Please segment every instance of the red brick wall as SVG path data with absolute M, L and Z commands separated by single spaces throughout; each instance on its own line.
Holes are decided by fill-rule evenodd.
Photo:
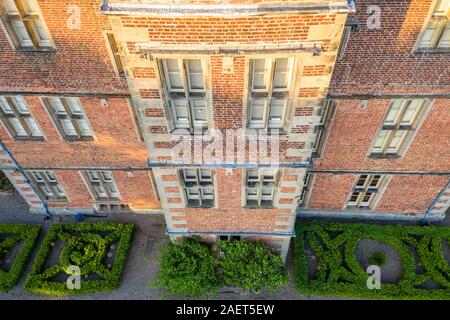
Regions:
M 237 232 L 241 231 L 266 232 L 272 232 L 275 227 L 275 221 L 279 220 L 276 214 L 289 213 L 289 210 L 283 209 L 248 209 L 242 208 L 243 169 L 234 169 L 232 176 L 226 176 L 226 169 L 216 169 L 216 187 L 218 195 L 217 201 L 218 205 L 218 209 L 178 209 L 173 211 L 181 212 L 180 211 L 186 212 L 186 220 L 190 231 L 232 231 Z
M 124 27 L 148 27 L 149 36 L 152 41 L 166 43 L 227 43 L 231 42 L 248 43 L 256 43 L 262 41 L 268 43 L 289 42 L 306 40 L 308 35 L 309 27 L 315 25 L 319 25 L 334 24 L 336 14 L 305 14 L 303 15 L 273 15 L 242 17 L 237 17 L 232 19 L 221 17 L 178 17 L 174 18 L 168 17 L 122 17 L 122 22 Z M 128 47 L 133 46 L 130 43 Z
M 380 212 L 419 213 L 424 213 L 448 182 L 448 177 L 442 176 L 394 175 L 384 191 L 375 204 L 374 210 Z M 308 205 L 308 209 L 318 209 L 341 210 L 346 208 L 347 201 L 358 175 L 348 174 L 332 175 L 334 174 L 317 174 L 315 180 L 312 193 Z
M 360 100 L 338 100 L 334 118 L 322 158 L 314 160 L 314 169 L 328 169 L 337 170 L 341 169 L 352 170 L 389 170 L 428 171 L 448 171 L 450 167 L 450 132 L 449 128 L 450 118 L 450 101 L 442 99 L 435 100 L 422 125 L 419 129 L 412 143 L 401 159 L 371 159 L 367 157 L 373 140 L 381 125 L 388 109 L 390 99 L 371 99 L 365 109 L 359 108 Z
M 156 194 L 147 171 L 134 171 L 130 177 L 126 171 L 113 171 L 113 175 L 121 196 L 122 203 L 127 203 L 137 207 L 146 207 L 159 208 L 160 206 Z M 69 201 L 65 202 L 50 202 L 50 207 L 91 207 L 96 202 L 92 197 L 86 185 L 83 180 L 79 171 L 71 170 L 55 170 L 54 172 L 59 182 L 63 188 Z
M 51 92 L 78 92 L 101 93 L 119 93 L 124 94 L 128 93 L 126 82 L 115 74 L 110 57 L 107 50 L 107 42 L 101 31 L 110 29 L 108 17 L 99 13 L 101 0 L 72 0 L 68 1 L 52 0 L 38 0 L 43 16 L 56 47 L 57 53 L 28 52 L 22 53 L 17 52 L 11 47 L 3 30 L 0 27 L 0 75 L 0 91 L 28 91 Z M 81 30 L 72 30 L 67 28 L 67 22 L 69 18 L 68 5 L 78 5 L 81 10 Z
M 413 49 L 431 6 L 433 0 L 383 0 L 379 1 L 369 0 L 356 1 L 357 7 L 357 13 L 349 15 L 347 22 L 353 19 L 362 21 L 361 31 L 351 31 L 344 58 L 336 63 L 332 81 L 329 92 L 333 95 L 347 94 L 428 93 L 448 93 L 450 89 L 450 54 L 430 54 L 414 53 Z M 381 10 L 381 29 L 366 29 L 367 5 L 379 5 Z
M 36 167 L 55 166 L 74 167 L 97 166 L 107 167 L 120 166 L 145 167 L 148 156 L 144 143 L 139 141 L 133 121 L 131 111 L 126 98 L 114 98 L 108 99 L 108 106 L 102 107 L 98 98 L 79 98 L 95 135 L 95 141 L 75 141 L 71 142 L 62 140 L 50 116 L 47 112 L 39 97 L 29 95 L 26 100 L 33 115 L 40 126 L 47 140 L 41 141 L 27 140 L 29 141 L 12 140 L 3 126 L 0 126 L 0 139 L 10 148 L 18 162 L 25 167 Z
M 317 209 L 328 209 L 339 210 L 344 208 L 351 189 L 356 179 L 356 175 L 347 174 L 343 175 L 323 174 L 316 174 L 314 183 L 308 204 L 308 208 Z
M 377 211 L 395 211 L 417 213 L 423 213 L 431 204 L 448 182 L 448 177 L 442 176 L 408 176 L 403 175 L 399 176 L 394 176 L 376 208 Z

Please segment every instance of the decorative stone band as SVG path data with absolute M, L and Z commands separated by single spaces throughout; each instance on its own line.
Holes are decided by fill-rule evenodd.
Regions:
M 297 212 L 297 218 L 311 218 L 344 219 L 358 219 L 362 221 L 372 220 L 387 221 L 433 221 L 437 222 L 442 220 L 446 215 L 435 212 L 417 214 L 392 212 L 357 211 L 355 210 L 323 210 L 303 209 Z
M 290 232 L 257 232 L 235 231 L 196 231 L 188 230 L 190 231 L 185 231 L 166 229 L 166 234 L 169 236 L 181 236 L 204 235 L 236 235 L 250 237 L 278 237 L 282 238 L 283 237 L 290 238 L 296 236 L 294 231 Z
M 326 12 L 339 12 L 343 13 L 355 11 L 354 0 L 342 1 L 300 1 L 289 3 L 266 3 L 244 4 L 191 4 L 187 3 L 183 4 L 179 3 L 134 3 L 122 2 L 111 0 L 104 0 L 99 12 L 110 15 L 125 15 L 142 16 L 146 15 L 167 16 L 171 17 L 178 16 L 205 16 L 228 17 L 234 17 L 254 15 L 287 13 Z
M 304 42 L 286 43 L 260 43 L 244 44 L 240 43 L 218 44 L 199 44 L 191 43 L 187 48 L 186 44 L 168 44 L 157 42 L 136 42 L 135 47 L 137 53 L 142 54 L 146 53 L 151 54 L 177 53 L 178 54 L 203 54 L 214 55 L 218 54 L 223 55 L 230 54 L 235 55 L 239 55 L 257 53 L 267 53 L 276 52 L 291 53 L 289 52 L 297 53 L 302 51 L 309 52 L 314 55 L 320 55 L 322 51 L 322 43 L 319 41 L 312 42 L 302 41 Z

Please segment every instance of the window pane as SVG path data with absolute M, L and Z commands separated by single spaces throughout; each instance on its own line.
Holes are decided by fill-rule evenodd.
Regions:
M 39 45 L 42 46 L 49 46 L 51 45 L 50 38 L 45 27 L 45 24 L 40 20 L 35 20 L 33 21 L 39 37 Z
M 56 176 L 51 172 L 50 171 L 46 171 L 45 174 L 47 177 L 48 181 L 53 182 L 57 182 Z
M 247 181 L 250 182 L 255 182 L 259 181 L 259 174 L 258 169 L 251 169 L 247 170 Z
M 269 60 L 263 59 L 254 59 L 253 62 L 253 89 L 259 89 L 259 90 L 268 88 L 267 87 L 267 80 L 269 72 Z
M 290 59 L 288 58 L 278 58 L 280 59 L 276 59 L 275 66 L 275 70 L 273 86 L 275 90 L 278 89 L 278 90 L 283 89 L 288 89 L 290 79 L 291 71 L 292 73 Z
M 99 178 L 96 171 L 89 171 L 88 173 L 90 180 L 95 182 L 100 180 L 99 179 Z
M 356 186 L 359 187 L 364 187 L 365 184 L 367 180 L 368 175 L 361 175 L 358 180 Z
M 190 89 L 203 89 L 204 87 L 203 81 L 203 77 L 201 61 L 200 59 L 189 59 L 187 63 L 188 65 L 189 79 Z
M 108 197 L 106 191 L 102 185 L 96 185 L 95 184 L 94 189 L 97 194 L 97 197 L 100 198 L 106 198 Z
M 213 188 L 202 188 L 202 198 L 205 200 L 213 200 L 214 198 L 214 192 Z
M 17 111 L 21 114 L 29 114 L 29 110 L 28 109 L 25 101 L 23 97 L 19 96 L 15 96 L 12 98 L 16 107 Z
M 369 192 L 367 192 L 367 194 L 366 192 L 362 198 L 360 205 L 363 206 L 369 206 L 373 196 L 373 193 Z
M 181 71 L 179 67 L 178 60 L 176 59 L 167 59 L 166 62 L 167 70 L 169 85 L 171 89 L 183 89 L 183 83 L 181 75 Z
M 192 114 L 194 122 L 194 126 L 207 126 L 207 118 L 206 105 L 204 100 L 192 100 L 191 102 L 193 107 Z
M 28 136 L 28 135 L 25 129 L 22 125 L 20 121 L 16 118 L 10 118 L 8 119 L 13 128 L 14 128 L 16 135 L 21 137 Z
M 402 145 L 403 142 L 408 132 L 409 131 L 403 130 L 398 130 L 395 134 L 387 150 L 387 152 L 393 153 L 397 153 Z
M 67 136 L 76 136 L 78 135 L 76 130 L 74 126 L 71 121 L 72 120 L 66 119 L 61 119 L 60 122 L 64 132 Z
M 390 107 L 388 114 L 384 122 L 385 125 L 395 125 L 397 122 L 398 118 L 400 114 L 401 109 L 405 102 L 405 100 L 401 99 L 396 99 L 398 100 L 394 100 Z
M 423 100 L 417 99 L 413 99 L 407 107 L 400 124 L 404 125 L 412 125 L 418 112 L 423 104 Z
M 263 128 L 265 127 L 266 107 L 267 100 L 253 100 L 251 101 L 250 122 L 250 127 L 253 128 Z
M 112 181 L 112 176 L 111 172 L 107 171 L 101 171 L 102 176 L 105 181 Z
M 26 1 L 22 1 L 23 6 L 24 4 L 24 9 L 27 14 L 37 13 L 39 12 L 38 7 L 36 1 L 38 0 L 24 0 Z
M 200 198 L 199 189 L 197 188 L 187 188 L 187 193 L 188 199 L 197 200 Z
M 184 176 L 184 180 L 187 182 L 197 182 L 197 173 L 196 169 L 184 169 L 183 172 Z
M 33 46 L 33 44 L 26 28 L 24 24 L 21 20 L 13 20 L 12 23 L 13 28 L 16 33 L 17 36 L 22 47 L 27 47 Z
M 438 45 L 438 48 L 450 48 L 450 22 L 448 22 L 446 27 L 442 35 Z
M 381 181 L 381 177 L 383 176 L 379 175 L 374 175 L 370 183 L 370 187 L 374 188 L 379 186 L 377 185 L 379 185 Z
M 4 97 L 0 97 L 0 106 L 5 114 L 13 114 L 13 111 L 8 102 L 6 98 Z
M 30 129 L 32 136 L 34 136 L 38 137 L 42 136 L 42 133 L 36 122 L 33 118 L 29 117 L 26 120 L 27 123 Z
M 31 173 L 35 181 L 39 182 L 43 182 L 44 180 L 42 176 L 41 172 L 34 171 Z
M 88 124 L 86 120 L 84 119 L 77 119 L 79 120 L 75 120 L 77 124 L 80 131 L 81 135 L 87 137 L 92 136 L 92 134 Z
M 269 117 L 269 128 L 279 128 L 283 127 L 284 115 L 285 114 L 286 100 L 282 100 L 274 99 L 271 102 Z
M 389 130 L 381 130 L 376 140 L 375 141 L 372 151 L 375 152 L 382 152 L 384 147 L 384 144 L 389 132 Z
M 200 181 L 205 182 L 211 182 L 212 180 L 212 171 L 209 169 L 200 169 Z
M 275 170 L 271 169 L 264 169 L 262 170 L 263 182 L 274 182 L 275 180 Z
M 14 0 L 5 0 L 6 4 L 6 7 L 7 13 L 12 15 L 14 14 L 18 14 L 18 11 L 15 5 Z
M 360 194 L 360 192 L 356 191 L 354 191 L 351 196 L 349 202 L 353 204 L 355 204 L 357 201 Z
M 250 200 L 257 200 L 258 198 L 259 189 L 255 188 L 247 188 L 247 199 Z
M 71 98 L 66 98 L 66 101 L 70 109 L 73 114 L 82 114 L 82 109 L 79 101 L 77 98 L 69 97 Z
M 170 100 L 173 111 L 175 120 L 175 124 L 177 128 L 189 128 L 189 119 L 188 102 L 185 100 Z
M 60 98 L 56 98 L 52 97 L 48 99 L 51 105 L 54 110 L 55 113 L 60 114 L 67 114 L 65 109 Z
M 436 4 L 433 12 L 436 13 L 441 14 L 445 14 L 447 11 L 449 7 L 449 1 L 447 0 L 437 0 L 437 2 Z

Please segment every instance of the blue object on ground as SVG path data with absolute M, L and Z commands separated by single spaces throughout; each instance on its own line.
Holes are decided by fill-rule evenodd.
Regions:
M 85 216 L 81 214 L 77 214 L 75 217 L 76 221 L 81 222 L 83 222 L 85 220 Z

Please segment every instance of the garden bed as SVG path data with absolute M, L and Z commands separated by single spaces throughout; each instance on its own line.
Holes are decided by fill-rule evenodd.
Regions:
M 381 298 L 408 299 L 450 299 L 450 274 L 449 255 L 450 227 L 419 227 L 355 224 L 343 224 L 319 222 L 301 222 L 296 226 L 297 234 L 294 244 L 296 283 L 298 289 L 302 294 Z M 370 275 L 366 272 L 368 265 L 376 265 L 380 268 L 381 282 L 381 289 L 368 289 L 367 281 Z
M 13 288 L 18 282 L 30 257 L 38 237 L 40 228 L 40 225 L 16 224 L 0 224 L 0 292 L 6 292 Z
M 119 224 L 103 222 L 99 223 L 88 223 L 56 224 L 52 225 L 44 240 L 36 258 L 31 272 L 27 279 L 25 286 L 26 290 L 31 293 L 55 295 L 80 294 L 86 294 L 111 290 L 118 288 L 125 265 L 134 227 L 132 224 Z M 69 267 L 78 266 L 81 272 L 81 289 L 68 289 L 67 280 L 72 274 Z

